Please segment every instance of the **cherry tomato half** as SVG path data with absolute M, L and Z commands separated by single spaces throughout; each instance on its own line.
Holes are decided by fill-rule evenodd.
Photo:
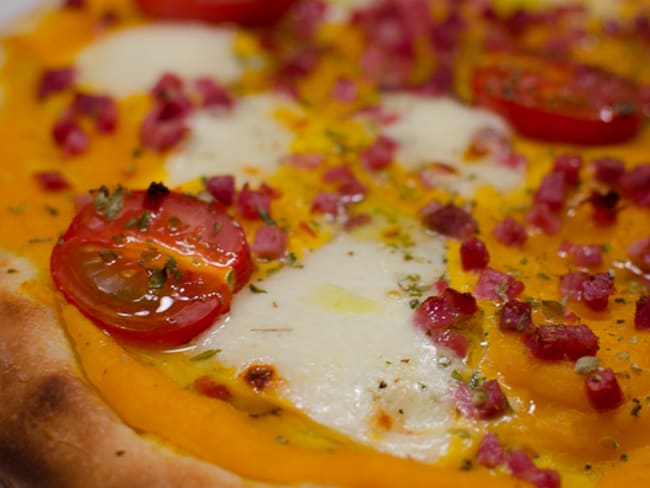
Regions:
M 177 20 L 195 20 L 211 22 L 231 22 L 249 26 L 263 26 L 270 25 L 278 21 L 297 0 L 137 0 L 139 7 L 145 14 L 157 18 Z
M 105 188 L 97 191 L 92 202 L 81 210 L 54 249 L 51 258 L 51 271 L 54 282 L 65 297 L 98 325 L 116 336 L 129 341 L 151 346 L 172 346 L 182 344 L 212 325 L 218 316 L 228 311 L 232 293 L 242 287 L 250 277 L 253 265 L 244 232 L 220 204 L 203 202 L 192 196 L 169 192 L 164 186 L 152 184 L 148 191 L 130 191 L 119 189 L 111 194 Z
M 614 144 L 628 140 L 637 135 L 641 122 L 641 111 L 638 98 L 639 90 L 635 84 L 619 76 L 595 67 L 571 63 L 565 63 L 533 56 L 517 56 L 513 55 L 497 59 L 491 63 L 475 69 L 472 76 L 472 89 L 476 103 L 499 113 L 521 134 L 539 140 L 588 145 Z

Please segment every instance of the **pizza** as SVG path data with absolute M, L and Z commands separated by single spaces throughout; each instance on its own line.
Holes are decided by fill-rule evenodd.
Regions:
M 650 481 L 650 184 L 648 116 L 650 112 L 650 17 L 642 2 L 560 2 L 384 0 L 164 0 L 69 0 L 39 3 L 28 18 L 7 22 L 2 40 L 0 130 L 0 484 L 8 487 L 217 486 L 490 486 L 583 487 L 646 486 Z

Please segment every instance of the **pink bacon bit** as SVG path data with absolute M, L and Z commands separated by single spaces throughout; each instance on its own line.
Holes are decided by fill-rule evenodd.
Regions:
M 352 79 L 344 77 L 339 77 L 334 83 L 332 88 L 331 97 L 336 100 L 343 103 L 349 103 L 354 102 L 357 98 L 358 94 L 358 90 L 356 85 Z
M 518 247 L 523 245 L 527 239 L 527 234 L 524 226 L 510 217 L 506 217 L 503 221 L 499 222 L 493 229 L 493 235 L 498 242 L 508 247 Z
M 219 202 L 226 206 L 230 206 L 234 200 L 235 194 L 235 177 L 232 175 L 216 175 L 207 179 L 205 184 L 208 192 Z
M 434 344 L 448 349 L 454 353 L 458 358 L 465 358 L 467 354 L 470 344 L 468 339 L 463 334 L 447 329 L 443 330 L 430 333 L 429 336 Z
M 569 326 L 565 325 L 545 325 L 529 329 L 524 336 L 524 343 L 532 354 L 540 360 L 567 360 L 574 361 L 584 356 L 594 356 L 598 350 L 598 338 L 588 326 L 584 325 Z
M 255 234 L 251 249 L 260 257 L 266 259 L 279 259 L 287 252 L 288 238 L 286 232 L 278 227 L 270 225 L 264 225 L 259 228 Z
M 430 204 L 425 207 L 421 212 L 424 226 L 429 229 L 446 236 L 461 240 L 468 238 L 478 230 L 478 225 L 475 219 L 465 210 L 450 203 L 443 206 L 439 206 L 436 208 Z
M 635 311 L 634 324 L 636 329 L 643 330 L 650 330 L 650 296 L 641 296 L 637 301 L 635 305 Z
M 237 194 L 236 203 L 238 212 L 243 218 L 252 220 L 256 219 L 260 219 L 270 214 L 270 205 L 271 197 L 268 192 L 261 189 L 259 190 L 254 190 L 250 189 L 249 185 L 246 183 L 238 195 Z
M 611 368 L 597 370 L 585 376 L 585 390 L 590 403 L 597 411 L 602 412 L 613 410 L 620 406 L 624 402 L 623 393 L 616 377 Z
M 526 215 L 526 220 L 528 224 L 538 228 L 546 234 L 555 234 L 560 231 L 562 220 L 561 212 L 553 211 L 547 204 L 541 203 L 534 203 L 532 207 Z
M 496 380 L 490 380 L 479 385 L 472 389 L 464 383 L 458 386 L 454 395 L 456 406 L 463 416 L 474 419 L 486 420 L 490 420 L 498 418 L 504 415 L 508 410 L 508 401 L 499 384 Z
M 64 0 L 62 7 L 63 9 L 76 10 L 81 10 L 85 9 L 87 5 L 85 0 Z
M 579 245 L 573 244 L 567 241 L 562 241 L 558 250 L 558 254 L 563 257 L 567 256 L 571 256 L 577 266 L 589 268 L 596 268 L 601 266 L 603 261 L 602 256 L 602 250 L 600 246 L 594 245 Z
M 95 122 L 98 131 L 104 133 L 113 133 L 116 127 L 118 116 L 117 106 L 113 98 L 105 95 L 96 95 L 78 92 L 75 95 L 72 105 L 72 109 L 75 114 L 92 118 Z
M 163 106 L 159 105 L 154 107 L 150 113 L 145 117 L 140 128 L 140 142 L 143 148 L 149 149 L 160 152 L 166 151 L 174 146 L 182 140 L 188 131 L 185 121 L 181 118 L 169 118 L 167 115 Z
M 89 139 L 87 135 L 81 128 L 69 113 L 66 113 L 56 121 L 52 129 L 52 136 L 55 142 L 63 151 L 66 156 L 74 156 L 82 154 L 87 150 L 89 143 Z
M 609 296 L 613 294 L 615 291 L 613 278 L 607 273 L 602 273 L 590 275 L 588 273 L 576 271 L 561 276 L 560 281 L 560 293 L 570 299 L 583 302 L 586 306 L 595 311 L 600 311 L 607 308 Z
M 499 329 L 505 332 L 511 331 L 514 332 L 524 332 L 533 327 L 532 318 L 532 306 L 530 303 L 513 300 L 511 300 L 504 304 L 499 313 Z
M 489 261 L 489 254 L 486 246 L 479 238 L 471 238 L 462 242 L 460 249 L 460 253 L 463 270 L 467 271 L 484 269 L 487 265 Z
M 627 252 L 633 264 L 639 268 L 642 272 L 650 273 L 650 236 L 634 241 L 628 248 Z
M 552 211 L 560 211 L 564 205 L 566 181 L 563 173 L 553 172 L 546 175 L 542 180 L 539 187 L 536 192 L 534 198 L 535 203 L 545 205 Z
M 200 100 L 200 106 L 214 108 L 222 108 L 229 111 L 234 105 L 234 99 L 226 89 L 210 78 L 204 77 L 197 79 L 194 83 L 194 88 L 198 95 Z
M 613 158 L 606 157 L 597 159 L 592 162 L 595 179 L 599 182 L 613 186 L 618 184 L 619 181 L 625 172 L 625 167 L 623 161 Z
M 335 193 L 321 192 L 316 194 L 312 202 L 310 211 L 313 213 L 318 213 L 336 217 L 343 211 L 343 206 L 341 194 Z
M 619 186 L 622 196 L 631 200 L 637 205 L 646 207 L 650 205 L 650 162 L 636 166 L 622 176 L 619 182 Z
M 515 279 L 509 275 L 490 268 L 485 268 L 480 274 L 474 292 L 477 298 L 488 299 L 496 301 L 505 302 L 512 300 L 521 294 L 524 289 L 524 284 L 520 281 Z
M 556 157 L 554 162 L 553 173 L 562 175 L 565 185 L 570 188 L 574 188 L 577 186 L 579 174 L 583 164 L 583 160 L 580 155 L 572 154 L 564 154 Z
M 560 488 L 561 484 L 560 474 L 556 470 L 538 468 L 530 458 L 527 453 L 521 450 L 513 450 L 507 454 L 507 458 L 506 463 L 512 474 L 516 478 L 527 481 L 532 484 L 537 488 Z
M 489 468 L 494 468 L 504 463 L 506 459 L 506 453 L 498 438 L 494 433 L 488 432 L 483 437 L 480 442 L 476 458 L 478 463 Z
M 37 89 L 37 96 L 38 100 L 43 100 L 53 94 L 59 93 L 68 90 L 74 85 L 76 78 L 76 70 L 71 67 L 64 67 L 45 70 L 42 74 Z
M 447 288 L 441 295 L 428 297 L 424 302 L 422 302 L 415 312 L 414 318 L 415 324 L 425 332 L 428 333 L 438 330 L 447 328 L 471 317 L 478 311 L 478 307 L 474 298 L 470 293 L 461 293 L 451 288 Z
M 611 191 L 604 193 L 597 191 L 593 191 L 587 201 L 591 204 L 592 210 L 592 218 L 597 225 L 602 227 L 612 225 L 616 223 L 618 214 L 620 210 L 618 206 L 620 196 L 616 191 Z
M 42 190 L 48 192 L 58 192 L 70 189 L 71 185 L 59 171 L 46 171 L 33 174 L 37 183 Z
M 394 140 L 381 134 L 374 142 L 374 143 L 365 149 L 360 154 L 360 158 L 361 162 L 366 169 L 373 172 L 387 168 L 393 160 L 395 152 L 398 146 Z

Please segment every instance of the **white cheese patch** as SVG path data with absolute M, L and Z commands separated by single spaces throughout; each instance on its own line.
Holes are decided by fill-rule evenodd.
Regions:
M 105 91 L 120 97 L 135 93 L 148 91 L 163 73 L 171 72 L 184 78 L 196 78 L 202 76 L 212 77 L 224 83 L 233 82 L 241 76 L 242 70 L 233 48 L 234 30 L 221 27 L 213 27 L 190 23 L 167 24 L 161 23 L 124 29 L 110 33 L 89 45 L 78 54 L 75 63 L 79 71 L 80 83 L 100 91 Z
M 273 116 L 274 112 L 284 106 L 288 106 L 291 102 L 279 95 L 260 95 L 238 99 L 231 112 L 222 112 L 199 111 L 190 118 L 190 136 L 184 147 L 169 157 L 165 164 L 168 175 L 168 185 L 176 186 L 199 177 L 223 174 L 233 174 L 239 186 L 245 182 L 257 183 L 277 169 L 283 156 L 288 154 L 292 133 Z
M 444 270 L 444 243 L 440 238 L 426 235 L 413 223 L 408 230 L 415 243 L 407 248 L 412 259 L 405 259 L 405 250 L 390 247 L 377 241 L 342 235 L 305 257 L 302 268 L 285 268 L 256 285 L 267 293 L 254 293 L 246 288 L 234 298 L 231 314 L 199 340 L 199 350 L 221 349 L 218 360 L 241 371 L 252 364 L 274 364 L 282 380 L 277 388 L 279 394 L 314 420 L 358 441 L 399 456 L 408 456 L 427 461 L 438 459 L 447 449 L 453 417 L 450 396 L 452 364 L 445 368 L 438 364 L 450 361 L 412 324 L 413 311 L 409 305 L 410 298 L 398 285 L 409 276 L 419 274 L 424 282 L 432 284 Z
M 455 177 L 445 177 L 441 184 L 449 190 L 470 197 L 479 186 L 490 185 L 501 190 L 512 189 L 523 181 L 525 171 L 506 167 L 487 157 L 479 161 L 465 161 L 463 155 L 477 132 L 482 129 L 490 128 L 503 133 L 508 133 L 508 127 L 499 117 L 487 111 L 466 106 L 452 99 L 444 97 L 435 98 L 404 94 L 388 95 L 383 98 L 382 106 L 385 111 L 399 116 L 397 121 L 386 126 L 384 133 L 397 141 L 399 146 L 396 156 L 399 163 L 409 169 L 415 170 L 429 163 L 442 163 L 453 167 L 459 174 Z

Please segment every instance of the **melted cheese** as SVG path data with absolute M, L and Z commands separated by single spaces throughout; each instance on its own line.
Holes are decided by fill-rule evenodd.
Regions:
M 416 243 L 408 249 L 410 260 L 405 260 L 405 251 L 374 241 L 363 240 L 345 234 L 308 255 L 300 267 L 284 269 L 256 285 L 265 292 L 242 291 L 234 300 L 231 314 L 200 342 L 200 349 L 221 348 L 220 361 L 242 370 L 254 363 L 274 364 L 282 379 L 276 392 L 318 422 L 360 441 L 391 453 L 430 461 L 438 458 L 448 446 L 448 430 L 453 424 L 450 388 L 452 367 L 439 367 L 441 354 L 412 323 L 413 311 L 409 305 L 410 296 L 400 290 L 399 283 L 417 274 L 429 286 L 444 270 L 444 245 L 441 239 L 424 235 L 413 226 L 410 233 Z
M 148 91 L 161 75 L 168 71 L 188 79 L 204 76 L 210 76 L 224 83 L 232 82 L 240 77 L 242 70 L 233 50 L 234 31 L 226 28 L 209 27 L 196 24 L 175 23 L 139 26 L 117 31 L 91 44 L 79 53 L 76 59 L 76 64 L 79 70 L 80 82 L 97 90 L 103 90 L 118 96 L 124 96 L 135 93 Z
M 471 108 L 449 98 L 433 98 L 402 94 L 384 96 L 382 105 L 386 112 L 397 115 L 399 119 L 386 127 L 385 133 L 396 140 L 399 144 L 397 159 L 405 168 L 416 169 L 428 163 L 442 163 L 450 166 L 459 172 L 457 176 L 447 177 L 440 183 L 450 190 L 470 197 L 477 188 L 486 184 L 502 190 L 512 189 L 523 181 L 523 171 L 505 167 L 488 157 L 479 161 L 466 162 L 463 156 L 478 130 L 489 128 L 505 134 L 509 131 L 506 125 L 498 116 L 484 110 Z
M 277 95 L 260 95 L 239 99 L 231 112 L 218 112 L 201 111 L 192 116 L 189 123 L 191 135 L 184 148 L 171 156 L 166 163 L 169 185 L 176 186 L 199 177 L 220 174 L 233 174 L 239 182 L 258 182 L 261 177 L 269 175 L 278 165 L 282 157 L 288 154 L 288 147 L 291 140 L 291 133 L 272 116 L 278 108 L 291 104 L 288 100 Z

